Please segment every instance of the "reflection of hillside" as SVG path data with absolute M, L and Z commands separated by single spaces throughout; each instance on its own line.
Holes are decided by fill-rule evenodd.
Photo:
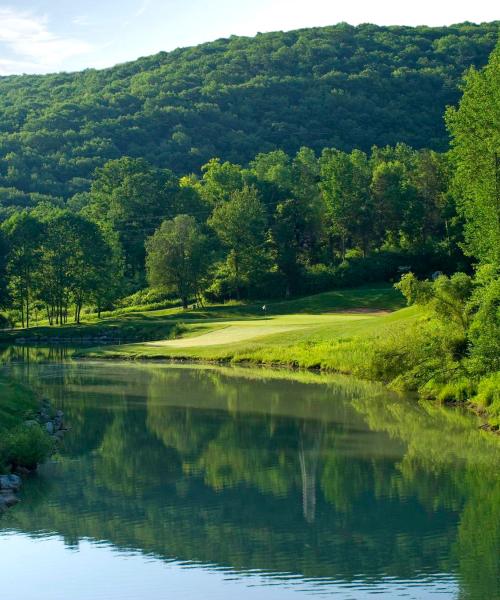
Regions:
M 453 548 L 453 555 L 459 561 L 463 587 L 461 598 L 492 598 L 500 596 L 500 445 L 498 438 L 477 430 L 473 425 L 474 418 L 457 410 L 452 411 L 432 403 L 406 405 L 403 411 L 398 401 L 388 399 L 382 404 L 377 400 L 359 397 L 353 404 L 372 429 L 387 432 L 391 437 L 404 440 L 406 444 L 406 451 L 398 466 L 401 476 L 397 482 L 397 493 L 402 497 L 413 496 L 430 511 L 439 507 L 452 508 L 460 513 L 458 532 Z
M 38 367 L 36 386 L 46 394 L 63 402 L 70 421 L 78 424 L 70 437 L 68 458 L 51 468 L 50 493 L 34 496 L 6 516 L 2 524 L 29 532 L 38 529 L 59 533 L 73 544 L 83 537 L 109 541 L 119 548 L 134 548 L 167 559 L 176 558 L 244 570 L 255 569 L 348 580 L 362 573 L 368 579 L 386 575 L 411 578 L 422 572 L 429 574 L 459 569 L 465 598 L 486 598 L 495 596 L 500 493 L 495 467 L 498 463 L 498 445 L 470 426 L 470 418 L 434 410 L 379 393 L 381 389 L 352 381 L 344 387 L 339 379 L 330 378 L 325 385 L 280 379 L 274 374 L 258 379 L 255 370 L 238 378 L 236 370 L 169 368 L 156 365 L 72 365 L 59 370 L 51 365 Z M 30 485 L 40 487 L 40 479 Z

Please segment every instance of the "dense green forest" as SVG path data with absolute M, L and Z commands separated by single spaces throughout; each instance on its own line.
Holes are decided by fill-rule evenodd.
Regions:
M 117 300 L 146 286 L 146 274 L 154 292 L 140 292 L 132 298 L 142 304 L 179 297 L 185 307 L 191 299 L 221 300 L 251 298 L 277 298 L 317 292 L 341 286 L 396 279 L 407 269 L 424 276 L 438 269 L 453 272 L 459 264 L 468 268 L 468 260 L 461 251 L 462 227 L 450 190 L 450 163 L 448 157 L 426 149 L 418 151 L 401 144 L 394 147 L 376 148 L 368 155 L 357 149 L 349 153 L 326 148 L 318 158 L 311 148 L 304 147 L 291 157 L 281 150 L 257 155 L 248 167 L 213 159 L 203 166 L 201 174 L 176 178 L 170 171 L 154 167 L 143 159 L 125 157 L 113 160 L 97 170 L 89 193 L 74 196 L 65 208 L 44 201 L 30 210 L 17 211 L 3 222 L 3 243 L 9 247 L 5 268 L 13 319 L 29 326 L 31 313 L 42 308 L 50 323 L 65 323 L 72 308 L 78 322 L 83 305 L 101 310 L 111 308 Z
M 3 79 L 1 122 L 5 131 L 0 140 L 3 180 L 0 239 L 0 303 L 8 310 L 3 322 L 28 326 L 43 317 L 51 325 L 80 320 L 83 310 L 100 312 L 120 305 L 217 302 L 231 300 L 283 298 L 376 281 L 394 281 L 409 303 L 423 306 L 429 319 L 381 349 L 384 362 L 381 378 L 433 395 L 450 383 L 452 400 L 477 395 L 500 416 L 498 389 L 500 322 L 499 256 L 500 235 L 500 44 L 487 56 L 498 37 L 498 23 L 477 26 L 467 24 L 444 29 L 419 28 L 337 27 L 259 36 L 253 40 L 235 38 L 159 56 L 100 72 Z M 452 141 L 447 150 L 445 125 Z
M 417 149 L 447 150 L 448 138 L 442 117 L 445 107 L 458 102 L 460 78 L 469 66 L 483 67 L 498 38 L 498 22 L 481 24 L 465 23 L 448 27 L 383 27 L 367 24 L 354 27 L 344 23 L 329 27 L 260 34 L 253 38 L 233 37 L 168 53 L 163 53 L 105 70 L 43 76 L 0 77 L 0 188 L 0 206 L 30 206 L 48 196 L 67 199 L 76 193 L 88 191 L 95 168 L 124 155 L 147 160 L 157 167 L 169 168 L 178 175 L 196 171 L 213 157 L 245 165 L 257 154 L 281 149 L 292 156 L 304 145 L 319 153 L 327 146 L 345 151 L 405 143 Z

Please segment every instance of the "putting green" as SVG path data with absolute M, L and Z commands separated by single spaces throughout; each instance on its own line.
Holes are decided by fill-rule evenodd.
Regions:
M 148 346 L 173 347 L 179 348 L 211 346 L 234 343 L 241 341 L 290 331 L 303 328 L 299 325 L 293 325 L 285 326 L 275 325 L 265 326 L 259 325 L 245 326 L 231 325 L 222 329 L 218 329 L 205 334 L 192 337 L 146 343 Z
M 298 330 L 308 329 L 315 326 L 342 321 L 349 321 L 373 318 L 373 315 L 358 315 L 337 313 L 328 315 L 290 315 L 267 318 L 259 321 L 235 321 L 230 324 L 210 330 L 199 335 L 144 343 L 145 346 L 154 347 L 187 348 L 196 348 L 234 344 L 240 342 Z

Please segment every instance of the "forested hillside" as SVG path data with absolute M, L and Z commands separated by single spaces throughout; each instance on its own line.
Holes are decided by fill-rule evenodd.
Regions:
M 0 77 L 0 203 L 4 205 L 29 206 L 44 199 L 39 194 L 67 199 L 78 192 L 87 191 L 95 168 L 124 155 L 144 158 L 155 165 L 182 174 L 197 170 L 213 156 L 244 165 L 258 153 L 281 149 L 293 155 L 304 145 L 319 153 L 325 146 L 347 151 L 403 142 L 413 147 L 444 151 L 449 143 L 442 116 L 446 106 L 458 102 L 460 78 L 469 66 L 483 67 L 498 38 L 498 22 L 476 25 L 468 23 L 447 27 L 381 27 L 367 24 L 355 27 L 346 24 L 287 32 L 260 34 L 253 38 L 234 37 L 141 59 L 106 70 L 43 76 Z

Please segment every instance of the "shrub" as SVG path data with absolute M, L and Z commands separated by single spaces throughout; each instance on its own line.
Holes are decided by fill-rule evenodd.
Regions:
M 471 368 L 479 375 L 500 370 L 500 280 L 497 269 L 492 266 L 488 265 L 478 270 L 477 279 L 478 285 L 473 295 L 470 308 L 473 313 L 469 334 L 469 338 L 471 342 Z
M 170 303 L 174 304 L 176 301 L 171 292 L 160 288 L 145 288 L 135 293 L 120 300 L 117 304 L 120 307 L 133 307 L 143 305 Z
M 301 292 L 307 294 L 312 294 L 319 293 L 333 289 L 337 286 L 337 277 L 335 268 L 322 264 L 317 264 L 306 267 L 301 286 Z
M 478 386 L 478 392 L 475 398 L 475 402 L 482 407 L 486 408 L 500 402 L 500 372 L 496 372 L 489 376 L 481 379 Z
M 12 324 L 8 316 L 4 314 L 0 313 L 0 329 L 6 329 L 11 327 L 13 325 Z
M 384 336 L 374 341 L 370 369 L 370 376 L 374 379 L 381 380 L 391 384 L 393 388 L 419 390 L 425 395 L 435 396 L 434 390 L 429 389 L 430 382 L 439 382 L 443 383 L 455 377 L 460 370 L 460 366 L 455 359 L 456 347 L 464 345 L 464 338 L 460 331 L 452 325 L 445 325 L 434 319 L 427 318 L 418 322 L 411 326 L 406 324 L 396 327 Z
M 39 426 L 35 426 L 31 427 L 21 426 L 7 434 L 1 444 L 0 451 L 1 462 L 12 467 L 22 467 L 30 469 L 34 469 L 39 464 L 45 461 L 52 453 L 54 449 L 54 443 L 51 437 Z
M 497 372 L 481 379 L 478 386 L 477 394 L 473 400 L 479 406 L 485 409 L 489 416 L 489 423 L 498 427 L 500 426 L 500 372 Z
M 441 402 L 445 403 L 456 402 L 460 403 L 465 402 L 471 398 L 475 392 L 475 386 L 470 380 L 464 379 L 450 382 L 441 387 L 437 394 L 437 399 Z

